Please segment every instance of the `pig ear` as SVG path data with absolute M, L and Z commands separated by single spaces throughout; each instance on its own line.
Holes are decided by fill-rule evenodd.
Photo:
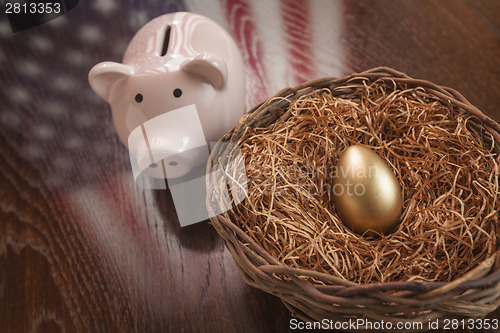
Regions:
M 184 71 L 190 74 L 197 75 L 202 77 L 207 80 L 212 84 L 214 88 L 218 89 L 222 89 L 227 82 L 227 78 L 228 76 L 226 63 L 220 58 L 214 55 L 207 54 L 205 53 L 187 61 L 181 66 Z
M 93 67 L 89 73 L 89 83 L 91 87 L 100 97 L 109 102 L 110 95 L 112 88 L 119 80 L 129 76 L 133 74 L 133 67 L 119 63 L 113 62 L 101 62 Z

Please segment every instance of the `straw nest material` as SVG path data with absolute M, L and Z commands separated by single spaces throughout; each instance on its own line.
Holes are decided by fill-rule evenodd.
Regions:
M 288 88 L 252 110 L 220 141 L 233 142 L 238 149 L 215 148 L 212 154 L 211 172 L 231 159 L 242 158 L 247 176 L 226 173 L 232 180 L 239 179 L 247 197 L 241 202 L 221 203 L 220 189 L 228 182 L 220 177 L 209 179 L 209 206 L 216 207 L 223 205 L 234 207 L 212 219 L 213 225 L 225 240 L 246 280 L 251 284 L 281 297 L 287 306 L 305 318 L 323 319 L 338 311 L 339 299 L 351 295 L 345 289 L 371 285 L 371 293 L 384 291 L 391 296 L 406 290 L 405 298 L 419 293 L 440 296 L 445 303 L 462 294 L 467 283 L 493 276 L 482 288 L 490 288 L 489 308 L 482 302 L 482 312 L 476 313 L 469 308 L 457 312 L 464 315 L 483 315 L 498 307 L 500 295 L 499 272 L 500 226 L 499 222 L 500 202 L 500 126 L 475 108 L 456 91 L 421 80 L 412 79 L 403 74 L 387 68 L 379 68 L 339 79 L 328 78 L 311 81 L 293 89 Z M 386 161 L 399 181 L 403 192 L 404 205 L 400 224 L 394 232 L 376 237 L 353 233 L 339 218 L 332 200 L 332 171 L 340 155 L 349 146 L 356 144 L 369 147 Z M 374 302 L 360 289 L 355 294 L 364 296 L 357 306 L 365 307 Z M 425 308 L 405 305 L 416 317 Z M 378 296 L 375 301 L 387 308 L 387 300 Z M 480 299 L 468 296 L 468 303 Z

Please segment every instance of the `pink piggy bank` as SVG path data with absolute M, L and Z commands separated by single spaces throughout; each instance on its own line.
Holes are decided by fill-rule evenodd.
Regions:
M 207 142 L 216 142 L 241 118 L 245 110 L 245 89 L 243 61 L 239 50 L 230 35 L 220 26 L 208 18 L 193 13 L 179 12 L 164 15 L 154 19 L 141 28 L 133 38 L 125 52 L 122 63 L 104 62 L 94 65 L 89 74 L 89 83 L 93 90 L 111 105 L 114 124 L 120 139 L 129 150 L 135 178 L 140 174 L 146 174 L 150 177 L 170 179 L 184 176 L 207 161 L 209 148 Z

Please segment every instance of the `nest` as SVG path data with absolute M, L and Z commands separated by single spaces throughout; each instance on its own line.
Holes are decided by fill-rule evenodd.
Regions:
M 499 221 L 500 201 L 500 126 L 482 113 L 456 91 L 421 80 L 416 80 L 386 67 L 342 78 L 324 78 L 305 83 L 293 89 L 287 88 L 252 110 L 220 141 L 235 143 L 231 146 L 219 145 L 213 150 L 210 171 L 214 171 L 232 159 L 242 158 L 247 178 L 226 169 L 227 178 L 240 179 L 247 198 L 240 202 L 221 202 L 229 199 L 218 194 L 228 184 L 225 176 L 208 178 L 209 197 L 208 204 L 215 211 L 223 206 L 233 208 L 213 218 L 212 223 L 224 240 L 248 283 L 280 297 L 293 313 L 303 319 L 336 318 L 340 315 L 371 318 L 424 320 L 442 316 L 483 316 L 497 308 L 500 303 L 500 228 Z M 369 147 L 385 160 L 400 181 L 404 202 L 401 223 L 392 233 L 375 237 L 353 233 L 339 218 L 332 200 L 332 168 L 345 148 L 355 144 Z

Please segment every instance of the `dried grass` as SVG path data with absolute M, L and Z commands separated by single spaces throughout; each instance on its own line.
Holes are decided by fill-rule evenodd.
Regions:
M 228 213 L 231 220 L 270 254 L 281 262 L 292 267 L 314 270 L 347 280 L 360 283 L 419 280 L 448 282 L 472 269 L 499 249 L 500 231 L 499 219 L 500 203 L 500 157 L 494 150 L 494 138 L 480 127 L 474 117 L 440 101 L 426 97 L 419 88 L 403 90 L 378 82 L 347 94 L 323 89 L 291 101 L 287 112 L 271 125 L 249 129 L 242 141 L 241 150 L 244 156 L 248 181 L 248 197 Z M 356 234 L 346 227 L 338 217 L 331 199 L 331 171 L 343 150 L 354 143 L 372 148 L 388 163 L 399 180 L 403 191 L 404 204 L 401 224 L 394 233 L 376 238 Z

